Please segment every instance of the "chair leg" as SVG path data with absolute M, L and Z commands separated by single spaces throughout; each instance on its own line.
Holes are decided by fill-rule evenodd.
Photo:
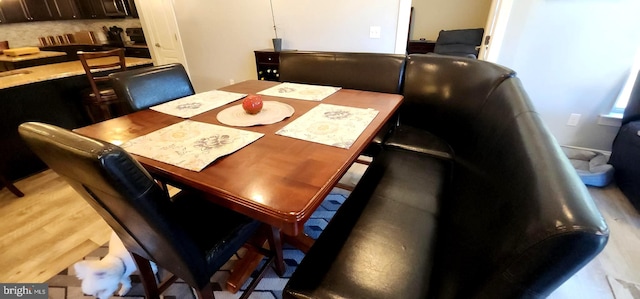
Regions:
M 91 105 L 87 104 L 85 104 L 85 109 L 89 117 L 91 122 L 93 123 L 97 123 L 98 122 L 95 118 L 94 113 L 92 109 Z
M 100 108 L 102 112 L 103 120 L 108 120 L 112 118 L 112 115 L 110 109 L 110 105 L 108 104 L 100 104 Z
M 0 175 L 0 189 L 4 186 L 15 195 L 18 197 L 22 197 L 25 195 L 19 189 L 4 177 L 5 176 Z
M 131 254 L 135 262 L 141 277 L 142 283 L 144 287 L 145 293 L 147 299 L 159 299 L 160 297 L 161 291 L 159 290 L 156 277 L 152 270 L 150 262 L 146 259 L 132 252 Z

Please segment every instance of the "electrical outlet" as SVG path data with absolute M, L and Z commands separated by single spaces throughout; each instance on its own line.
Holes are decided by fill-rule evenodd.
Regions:
M 370 38 L 380 38 L 381 36 L 381 27 L 379 26 L 370 26 Z
M 567 124 L 569 126 L 577 126 L 579 122 L 581 115 L 581 114 L 572 113 L 569 118 Z

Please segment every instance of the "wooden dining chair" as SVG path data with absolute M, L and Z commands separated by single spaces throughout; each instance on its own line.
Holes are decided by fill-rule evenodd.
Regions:
M 3 54 L 3 50 L 8 49 L 9 49 L 9 42 L 5 40 L 4 41 L 0 41 L 0 54 Z
M 241 298 L 247 298 L 273 261 L 274 252 L 263 248 L 264 239 L 257 237 L 256 232 L 273 231 L 255 220 L 213 203 L 208 196 L 198 192 L 184 190 L 171 197 L 159 186 L 139 163 L 123 149 L 113 144 L 86 137 L 57 126 L 33 122 L 21 124 L 18 129 L 21 136 L 32 150 L 54 171 L 68 182 L 104 219 L 112 228 L 132 255 L 140 273 L 147 298 L 156 298 L 177 279 L 181 279 L 194 289 L 197 298 L 213 299 L 215 295 L 209 279 L 243 246 L 254 248 L 267 257 L 267 262 L 260 268 L 258 276 L 251 281 Z M 174 274 L 158 285 L 149 261 Z M 277 248 L 275 232 L 267 236 L 270 248 Z
M 114 90 L 118 97 L 126 100 L 134 111 L 145 109 L 149 107 L 187 96 L 195 94 L 195 92 L 189 77 L 183 65 L 178 63 L 146 67 L 114 73 L 109 75 Z
M 90 84 L 90 88 L 83 92 L 83 103 L 88 114 L 93 123 L 109 119 L 113 117 L 112 111 L 119 108 L 120 114 L 126 113 L 122 104 L 125 103 L 123 99 L 118 98 L 112 87 L 107 73 L 117 72 L 126 70 L 124 51 L 123 47 L 111 50 L 92 52 L 88 52 L 78 51 L 77 54 L 82 64 Z

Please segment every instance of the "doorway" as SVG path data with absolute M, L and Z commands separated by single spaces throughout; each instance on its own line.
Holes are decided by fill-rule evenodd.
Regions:
M 175 14 L 172 0 L 164 0 L 142 1 L 138 0 L 136 2 L 144 32 L 147 32 L 147 41 L 153 60 L 159 65 L 173 63 L 181 63 L 188 72 L 188 66 L 182 45 Z
M 484 29 L 483 44 L 480 50 L 479 59 L 496 62 L 505 31 L 508 18 L 513 0 L 491 0 L 490 4 L 485 5 L 486 11 L 486 16 L 481 22 L 485 22 Z M 415 20 L 411 20 L 412 16 L 411 10 L 412 6 L 412 0 L 399 0 L 399 7 L 398 23 L 396 35 L 397 37 L 396 42 L 395 53 L 400 54 L 405 54 L 409 39 L 420 37 L 410 35 L 411 26 L 417 22 Z M 427 35 L 425 42 L 435 43 L 437 36 L 436 32 L 448 25 L 441 25 L 436 27 L 429 38 Z M 417 14 L 413 16 L 418 18 L 421 16 Z M 468 25 L 477 28 L 483 26 L 478 26 Z M 462 0 L 465 1 L 476 1 L 474 0 Z M 416 1 L 425 1 L 423 0 L 413 0 Z M 479 20 L 474 23 L 478 24 Z

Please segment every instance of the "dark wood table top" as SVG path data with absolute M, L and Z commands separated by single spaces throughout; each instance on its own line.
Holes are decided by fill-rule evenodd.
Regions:
M 217 203 L 278 228 L 287 235 L 296 236 L 303 233 L 303 225 L 383 125 L 398 108 L 404 97 L 400 95 L 343 89 L 319 102 L 264 96 L 264 101 L 273 100 L 287 103 L 296 109 L 293 116 L 283 121 L 270 125 L 239 128 L 265 134 L 263 137 L 234 153 L 217 160 L 200 172 L 196 172 L 140 156 L 134 155 L 151 173 L 179 186 L 195 188 L 214 195 Z M 274 133 L 320 103 L 375 109 L 380 112 L 351 147 L 344 149 L 278 135 Z M 178 122 L 184 119 L 148 109 L 74 130 L 81 134 L 116 144 L 124 142 Z M 252 94 L 278 84 L 278 82 L 252 80 L 225 87 L 219 90 Z M 190 120 L 221 125 L 216 118 L 217 112 L 241 102 L 237 101 L 190 118 Z

